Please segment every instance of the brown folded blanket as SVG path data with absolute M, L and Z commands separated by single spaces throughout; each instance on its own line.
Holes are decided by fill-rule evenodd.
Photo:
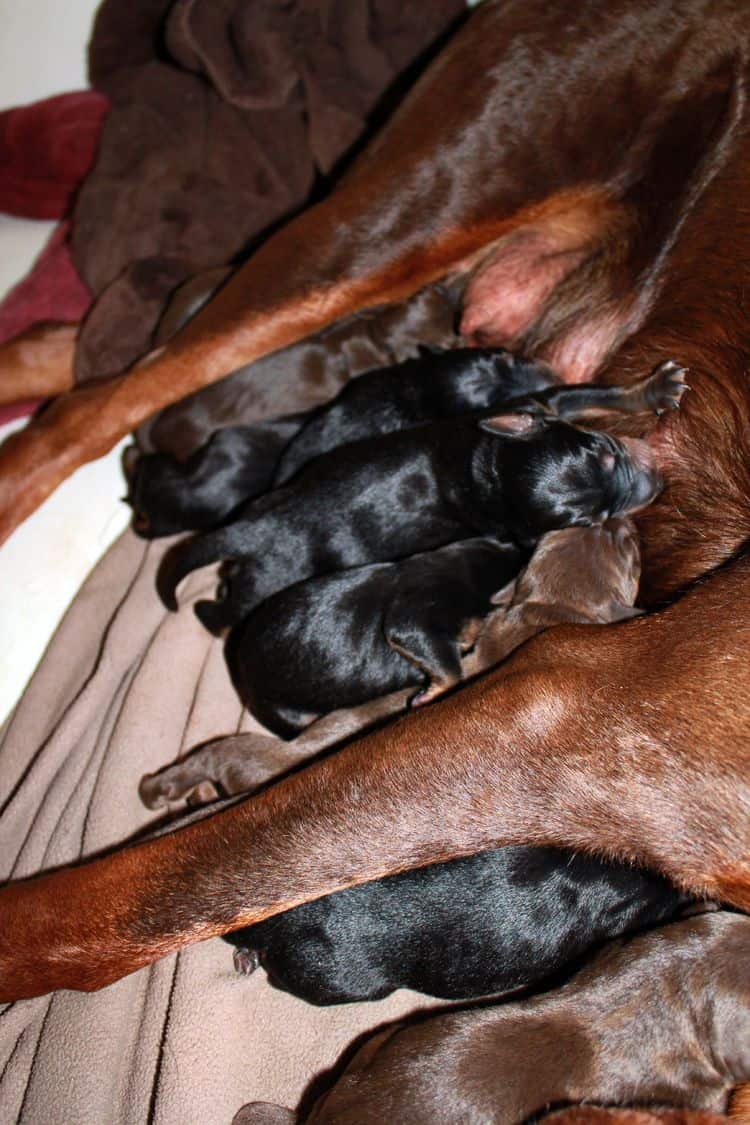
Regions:
M 92 84 L 112 99 L 113 108 L 104 128 L 99 158 L 77 201 L 73 244 L 76 266 L 98 300 L 80 335 L 76 364 L 79 383 L 121 372 L 150 348 L 155 325 L 171 293 L 188 277 L 241 256 L 264 231 L 307 201 L 318 174 L 327 174 L 365 130 L 368 116 L 394 80 L 465 10 L 459 0 L 287 0 L 104 0 L 96 19 L 88 58 Z
M 154 572 L 165 545 L 146 545 L 127 532 L 92 573 L 67 614 L 0 741 L 0 879 L 21 876 L 95 852 L 125 838 L 155 818 L 138 800 L 138 781 L 207 738 L 256 728 L 240 707 L 226 674 L 220 642 L 207 635 L 187 606 L 177 615 L 165 613 L 154 591 Z M 333 1063 L 345 1046 L 362 1031 L 432 1001 L 403 991 L 379 1003 L 316 1009 L 268 986 L 262 970 L 245 979 L 234 974 L 230 947 L 218 939 L 188 949 L 92 995 L 65 992 L 5 1007 L 0 1013 L 0 1119 L 30 1125 L 141 1125 L 145 1122 L 229 1125 L 235 1112 L 248 1101 L 267 1101 L 294 1106 L 313 1076 Z M 215 579 L 204 571 L 186 588 L 192 598 L 208 593 Z

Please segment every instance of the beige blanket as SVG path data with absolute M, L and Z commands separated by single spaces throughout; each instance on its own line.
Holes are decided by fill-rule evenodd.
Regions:
M 254 728 L 230 687 L 219 643 L 202 630 L 187 603 L 214 589 L 213 576 L 203 570 L 182 586 L 180 613 L 168 614 L 155 596 L 154 574 L 165 545 L 147 546 L 127 531 L 91 574 L 58 630 L 0 741 L 0 879 L 19 877 L 83 857 L 124 839 L 156 817 L 141 805 L 136 789 L 142 775 L 169 763 L 206 738 Z M 295 1106 L 312 1076 L 330 1065 L 357 1034 L 429 1001 L 405 991 L 379 1003 L 316 1009 L 269 987 L 261 969 L 248 979 L 234 974 L 230 947 L 218 939 L 188 949 L 92 995 L 65 992 L 0 1008 L 0 1121 L 47 1125 L 145 1125 L 228 1125 L 243 1103 L 259 1099 Z

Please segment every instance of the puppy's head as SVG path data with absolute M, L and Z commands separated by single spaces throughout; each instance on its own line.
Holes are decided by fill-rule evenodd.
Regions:
M 529 602 L 536 606 L 555 606 L 561 619 L 607 623 L 636 615 L 639 611 L 632 609 L 637 596 L 640 573 L 640 552 L 637 534 L 631 521 L 625 518 L 616 518 L 590 527 L 573 527 L 553 531 L 542 537 L 527 568 L 516 584 L 513 594 L 516 603 Z M 493 601 L 501 601 L 499 594 Z
M 175 508 L 172 497 L 180 483 L 174 469 L 175 461 L 169 455 L 161 453 L 142 455 L 134 444 L 124 450 L 122 460 L 123 469 L 127 484 L 127 492 L 123 500 L 133 508 L 133 530 L 143 538 L 149 539 L 172 535 L 184 530 L 185 526 L 179 507 Z
M 501 470 L 504 478 L 504 496 L 520 529 L 531 539 L 556 528 L 598 525 L 611 517 L 622 516 L 638 511 L 655 499 L 663 484 L 648 444 L 634 439 L 617 439 L 610 435 L 573 426 L 533 411 L 504 415 L 482 420 L 480 426 L 503 442 Z

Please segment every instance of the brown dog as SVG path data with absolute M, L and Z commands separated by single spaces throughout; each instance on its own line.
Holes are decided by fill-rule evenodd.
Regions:
M 464 332 L 537 350 L 572 378 L 598 370 L 602 382 L 634 381 L 672 355 L 689 368 L 692 391 L 680 413 L 660 422 L 652 439 L 669 484 L 662 498 L 638 519 L 645 558 L 641 594 L 651 606 L 720 568 L 668 608 L 610 629 L 561 628 L 530 642 L 496 673 L 290 777 L 263 794 L 182 830 L 71 870 L 5 888 L 0 895 L 0 997 L 7 999 L 60 987 L 97 988 L 185 944 L 250 923 L 299 903 L 385 874 L 502 844 L 538 842 L 641 860 L 689 887 L 750 910 L 750 690 L 745 664 L 750 637 L 750 558 L 733 558 L 750 535 L 750 388 L 744 366 L 750 343 L 742 299 L 750 266 L 750 218 L 736 198 L 750 171 L 746 82 L 747 13 L 738 0 L 643 3 L 549 5 L 537 0 L 485 0 L 331 197 L 275 234 L 164 352 L 120 382 L 70 396 L 4 449 L 0 462 L 5 532 L 77 465 L 173 399 L 365 306 L 399 300 L 447 274 L 464 279 Z
M 390 1026 L 364 1042 L 332 1089 L 297 1119 L 320 1125 L 378 1125 L 390 1119 L 432 1125 L 466 1120 L 515 1125 L 556 1105 L 586 1100 L 605 1105 L 666 1105 L 681 1109 L 724 1113 L 734 1084 L 750 1079 L 750 919 L 721 911 L 678 922 L 642 935 L 612 942 L 562 987 L 521 1000 L 489 1007 L 472 1007 Z M 586 1121 L 581 1108 L 570 1120 Z
M 567 622 L 608 623 L 636 616 L 640 611 L 634 609 L 640 571 L 640 554 L 632 521 L 618 518 L 598 527 L 565 529 L 548 533 L 541 539 L 525 571 L 492 599 L 499 607 L 483 621 L 475 646 L 461 661 L 463 679 L 475 676 L 497 664 L 528 639 L 551 626 Z M 312 724 L 291 742 L 264 735 L 245 734 L 214 740 L 157 774 L 144 777 L 138 790 L 148 808 L 157 808 L 190 795 L 192 804 L 213 799 L 218 795 L 233 795 L 251 792 L 320 752 L 406 709 L 411 690 L 400 691 L 357 707 L 334 712 Z M 432 699 L 441 693 L 432 687 Z

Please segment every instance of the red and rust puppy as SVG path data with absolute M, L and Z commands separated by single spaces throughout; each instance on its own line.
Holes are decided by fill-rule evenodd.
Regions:
M 688 887 L 750 910 L 750 694 L 746 658 L 750 637 L 750 561 L 739 553 L 750 536 L 750 389 L 745 370 L 750 328 L 742 298 L 750 283 L 750 216 L 736 201 L 750 174 L 746 57 L 750 43 L 745 6 L 737 0 L 644 3 L 640 0 L 553 6 L 538 0 L 485 0 L 331 197 L 276 233 L 161 355 L 120 381 L 63 399 L 0 455 L 4 534 L 38 504 L 65 475 L 170 401 L 367 305 L 398 301 L 440 277 L 464 278 L 464 332 L 540 355 L 570 378 L 633 382 L 673 355 L 689 369 L 692 391 L 681 411 L 660 422 L 650 439 L 669 484 L 661 498 L 638 518 L 644 553 L 642 596 L 647 606 L 674 598 L 701 576 L 707 577 L 668 607 L 609 629 L 564 627 L 531 641 L 496 673 L 312 766 L 244 803 L 168 835 L 73 869 L 5 888 L 0 895 L 0 995 L 4 1000 L 62 987 L 97 988 L 188 943 L 246 925 L 322 895 L 394 872 L 504 844 L 550 844 L 643 861 Z M 644 436 L 653 426 L 641 419 L 631 431 Z
M 660 1108 L 648 1109 L 627 1109 L 602 1107 L 586 1104 L 548 1114 L 538 1120 L 554 1125 L 725 1125 L 732 1120 L 748 1121 L 746 1117 L 730 1116 L 699 1111 Z M 233 1117 L 232 1125 L 296 1125 L 299 1119 L 297 1113 L 284 1107 L 270 1103 L 254 1102 L 242 1107 Z
M 363 309 L 280 351 L 253 362 L 174 403 L 141 426 L 137 432 L 138 446 L 146 452 L 167 452 L 183 460 L 206 443 L 217 430 L 279 417 L 292 409 L 303 413 L 317 408 L 337 394 L 348 381 L 366 371 L 394 365 L 418 356 L 420 347 L 458 347 L 457 319 L 460 312 L 459 293 L 440 283 L 431 284 L 401 303 Z M 160 326 L 157 343 L 165 344 L 213 294 L 210 276 L 207 284 L 201 275 L 178 291 Z M 222 281 L 229 272 L 222 270 Z

